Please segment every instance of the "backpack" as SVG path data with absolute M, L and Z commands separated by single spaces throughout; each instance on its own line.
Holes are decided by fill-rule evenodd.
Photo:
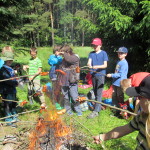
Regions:
M 92 88 L 87 94 L 88 99 L 93 100 L 95 100 L 94 90 Z
M 62 60 L 62 57 L 61 56 L 57 56 L 53 54 L 52 56 L 51 54 L 48 60 L 48 63 L 50 66 L 57 65 L 61 64 Z

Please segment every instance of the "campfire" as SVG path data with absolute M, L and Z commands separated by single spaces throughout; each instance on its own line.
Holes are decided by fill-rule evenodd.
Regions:
M 34 130 L 30 133 L 29 138 L 30 143 L 29 144 L 28 150 L 71 150 L 75 149 L 82 150 L 87 150 L 87 148 L 81 146 L 75 143 L 73 136 L 73 128 L 65 124 L 64 122 L 58 114 L 56 110 L 43 110 L 42 115 L 43 116 L 39 118 Z

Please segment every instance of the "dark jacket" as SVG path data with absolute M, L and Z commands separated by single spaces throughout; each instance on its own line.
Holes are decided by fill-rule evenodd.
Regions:
M 0 92 L 2 94 L 15 94 L 16 92 L 16 87 L 18 84 L 19 83 L 15 80 L 9 80 L 5 81 L 1 81 L 3 82 L 0 81 Z M 6 79 L 8 79 L 12 77 L 12 76 L 8 69 L 4 66 L 0 69 L 0 80 L 1 80 Z
M 77 83 L 79 79 L 79 73 L 76 73 L 76 67 L 80 66 L 79 65 L 79 60 L 80 62 L 79 56 L 75 54 L 69 55 L 68 53 L 64 53 L 64 59 L 63 57 L 62 66 L 61 64 L 60 69 L 64 71 L 66 74 L 67 75 L 63 75 L 61 74 L 58 78 L 60 81 L 60 85 L 64 86 L 68 86 L 72 83 Z

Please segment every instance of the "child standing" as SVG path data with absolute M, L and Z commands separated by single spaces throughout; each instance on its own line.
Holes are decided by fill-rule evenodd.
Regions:
M 29 69 L 28 72 L 29 70 L 29 75 L 34 75 L 29 77 L 29 81 L 28 90 L 29 96 L 33 94 L 33 90 L 32 92 L 33 88 L 35 92 L 40 92 L 39 99 L 40 97 L 41 105 L 45 106 L 45 98 L 43 93 L 41 89 L 40 76 L 40 74 L 42 70 L 42 64 L 41 60 L 37 57 L 37 50 L 36 48 L 32 48 L 31 47 L 30 52 L 31 60 L 30 58 L 29 63 L 28 65 L 24 65 L 23 68 L 26 72 L 28 68 Z M 32 100 L 32 97 L 28 97 L 31 98 Z M 32 101 L 31 102 L 32 104 Z
M 64 107 L 69 115 L 73 115 L 71 104 L 71 100 L 73 101 L 73 105 L 75 110 L 77 114 L 77 116 L 82 116 L 82 112 L 80 108 L 80 103 L 81 102 L 77 101 L 79 95 L 78 94 L 78 87 L 79 73 L 76 72 L 76 67 L 79 67 L 79 63 L 80 59 L 78 55 L 74 53 L 72 48 L 68 45 L 64 45 L 59 53 L 59 54 L 63 56 L 63 60 L 61 65 L 60 66 L 60 70 L 61 68 L 62 72 L 65 72 L 65 75 L 61 74 L 59 74 L 58 82 L 61 87 L 62 92 L 64 99 Z
M 53 99 L 56 106 L 56 109 L 62 109 L 62 108 L 59 103 L 60 103 L 61 87 L 61 85 L 60 87 L 58 83 L 57 85 L 57 74 L 56 69 L 59 69 L 59 65 L 60 66 L 62 62 L 62 58 L 59 54 L 59 52 L 62 46 L 58 45 L 54 46 L 54 47 L 52 56 L 51 54 L 48 60 L 48 64 L 52 67 L 50 67 L 49 76 L 52 82 L 52 101 Z
M 0 92 L 3 99 L 12 100 L 16 100 L 16 86 L 18 86 L 18 82 L 14 79 L 15 80 L 10 79 L 12 80 L 8 80 L 6 81 L 0 82 Z M 15 76 L 14 70 L 11 68 L 11 64 L 12 64 L 14 59 L 13 57 L 13 53 L 11 52 L 7 52 L 6 54 L 5 52 L 3 59 L 5 62 L 4 64 L 0 70 L 0 80 L 7 79 L 11 78 Z M 6 124 L 13 127 L 17 127 L 12 123 L 18 121 L 17 117 L 16 108 L 16 102 L 8 101 L 3 101 L 4 103 L 4 108 L 5 116 L 7 117 L 12 115 L 16 115 L 16 116 L 10 117 L 5 119 L 6 122 L 9 122 Z
M 115 73 L 111 73 L 107 74 L 107 77 L 112 78 L 113 78 L 113 84 L 112 82 L 113 87 L 112 102 L 114 106 L 119 107 L 120 107 L 119 103 L 124 103 L 124 94 L 122 89 L 120 85 L 120 81 L 124 79 L 127 79 L 128 69 L 128 63 L 126 59 L 125 58 L 127 55 L 128 51 L 126 47 L 120 47 L 117 52 L 118 54 L 119 61 L 117 62 L 115 70 Z M 119 115 L 120 113 L 120 111 L 116 111 L 116 114 L 114 115 Z
M 104 86 L 106 70 L 107 66 L 108 57 L 106 52 L 102 50 L 101 51 L 102 43 L 102 42 L 100 38 L 94 38 L 91 44 L 93 45 L 94 51 L 89 54 L 88 62 L 87 64 L 89 67 L 91 71 L 92 78 L 92 82 L 95 98 L 96 101 L 101 102 L 102 98 L 102 91 Z M 101 109 L 101 104 L 96 103 L 95 106 L 94 111 L 86 118 L 93 118 L 97 116 Z
M 62 62 L 62 58 L 63 57 L 59 56 L 59 50 L 60 50 L 62 46 L 58 46 L 56 45 L 53 50 L 53 54 L 49 56 L 51 57 L 48 59 L 48 63 L 51 67 L 49 72 L 49 76 L 52 81 L 55 81 L 57 79 L 57 75 L 55 71 L 55 70 L 59 68 L 59 66 Z

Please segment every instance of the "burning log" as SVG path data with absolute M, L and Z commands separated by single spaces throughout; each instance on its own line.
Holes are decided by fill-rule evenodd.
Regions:
M 47 109 L 46 113 L 43 113 L 43 118 L 39 118 L 38 121 L 37 126 L 36 124 L 35 130 L 30 133 L 29 138 L 30 144 L 28 149 L 31 150 L 35 150 L 40 149 L 45 150 L 43 149 L 54 150 L 59 150 L 59 149 L 62 144 L 63 143 L 69 139 L 70 139 L 70 134 L 71 136 L 72 131 L 70 127 L 65 125 L 65 124 L 59 117 L 56 111 L 48 111 Z

